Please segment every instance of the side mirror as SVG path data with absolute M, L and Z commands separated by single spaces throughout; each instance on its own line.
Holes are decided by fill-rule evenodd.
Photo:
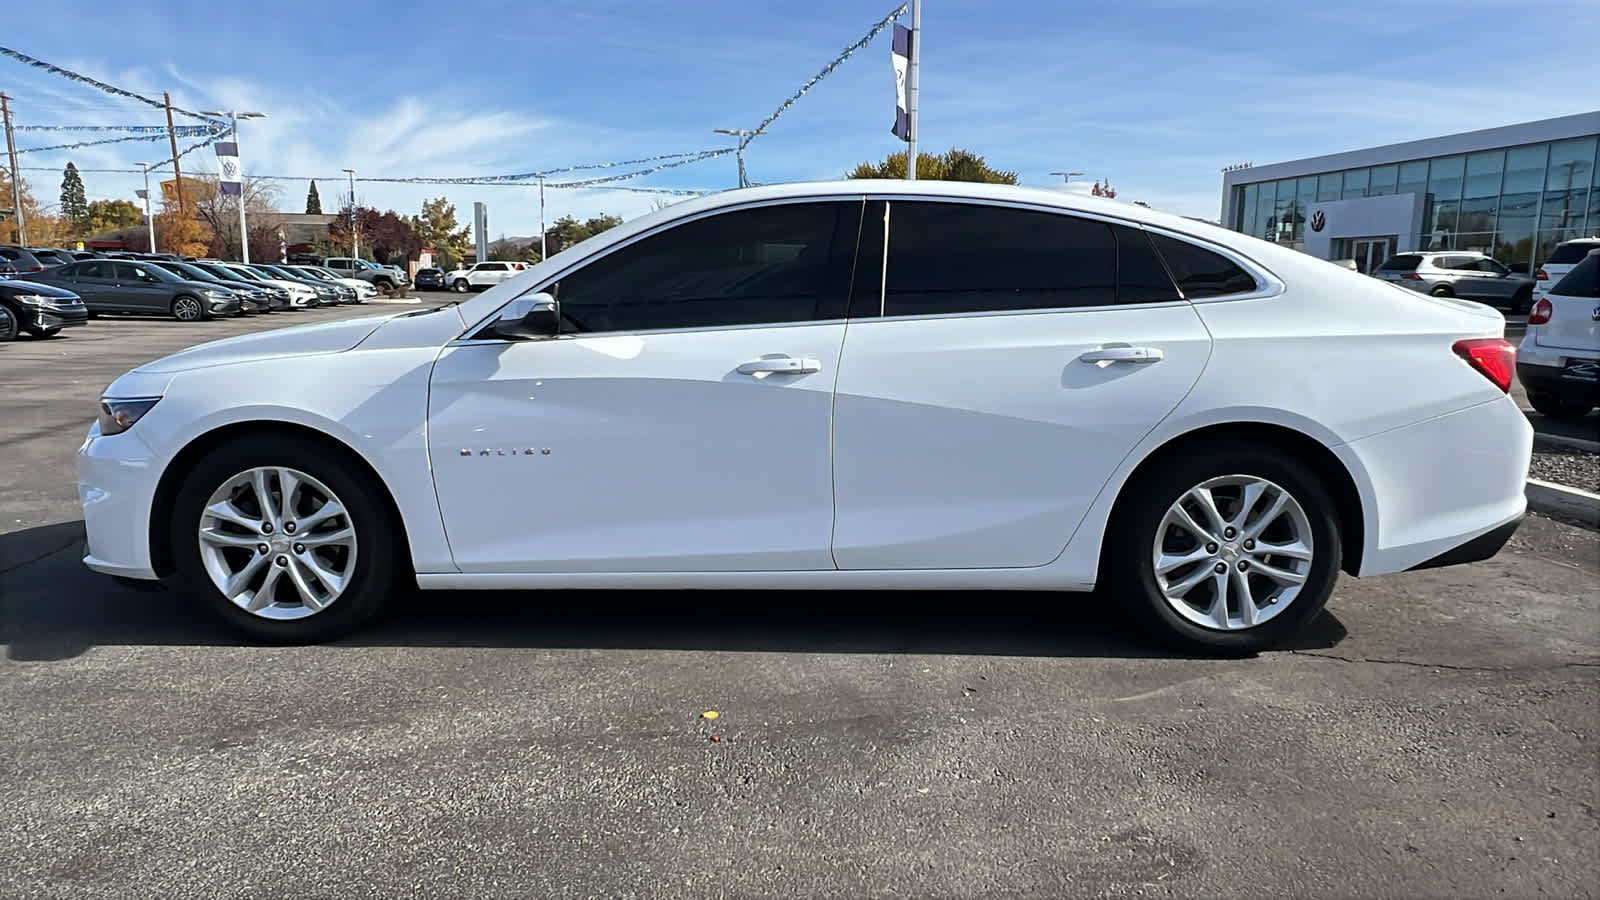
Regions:
M 550 293 L 537 293 L 513 300 L 498 319 L 491 324 L 489 331 L 495 335 L 515 339 L 547 339 L 559 335 L 561 321 L 559 303 Z

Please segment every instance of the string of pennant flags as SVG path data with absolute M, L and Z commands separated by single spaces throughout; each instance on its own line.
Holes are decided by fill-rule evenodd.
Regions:
M 170 131 L 166 125 L 135 126 L 123 125 L 12 125 L 11 130 L 15 132 L 47 131 L 58 132 L 120 132 L 140 134 L 158 134 L 164 136 Z M 225 124 L 213 125 L 176 125 L 170 130 L 179 137 L 204 136 L 229 127 Z
M 168 104 L 106 83 L 74 71 L 57 66 L 7 47 L 0 46 L 0 56 L 8 57 L 31 67 L 52 73 L 76 82 L 89 85 L 109 94 L 134 100 L 156 108 L 165 110 L 169 108 Z M 227 127 L 224 123 L 203 114 L 171 105 L 171 111 L 220 127 Z
M 592 185 L 584 183 L 548 183 L 544 186 L 549 189 L 568 189 L 581 187 L 599 190 L 682 196 L 699 196 L 716 192 L 709 189 L 685 189 L 612 185 Z M 343 177 L 330 175 L 312 176 L 302 175 L 248 174 L 248 178 L 253 180 L 302 182 L 315 180 L 326 181 L 342 181 Z M 473 186 L 522 187 L 536 187 L 538 182 L 513 182 L 501 180 L 458 180 L 443 183 Z M 142 174 L 143 170 L 114 168 L 79 168 L 80 173 L 91 174 Z M 356 178 L 360 182 L 377 182 L 426 184 L 441 183 L 436 179 L 425 179 Z M 25 172 L 60 172 L 56 167 L 19 166 L 19 170 Z
M 140 134 L 96 140 L 36 147 L 18 147 L 16 153 L 20 155 L 31 152 L 70 150 L 102 145 L 135 141 L 152 141 L 165 140 L 168 136 L 164 133 L 156 134 Z

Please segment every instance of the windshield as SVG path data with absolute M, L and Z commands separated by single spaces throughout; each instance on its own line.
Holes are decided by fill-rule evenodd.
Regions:
M 324 281 L 334 281 L 333 277 L 318 269 L 308 266 L 296 267 L 294 271 L 301 273 L 302 277 L 310 277 Z
M 252 270 L 241 267 L 225 266 L 208 266 L 206 270 L 218 273 L 220 277 L 240 279 L 251 281 L 261 281 L 267 279 Z
M 194 265 L 181 262 L 164 262 L 159 264 L 164 268 L 180 276 L 192 280 L 208 282 L 215 282 L 223 280 L 216 276 Z

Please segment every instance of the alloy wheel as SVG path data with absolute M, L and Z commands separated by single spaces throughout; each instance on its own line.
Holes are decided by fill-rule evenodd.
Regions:
M 1280 614 L 1292 604 L 1311 572 L 1315 549 L 1310 522 L 1300 503 L 1286 489 L 1268 480 L 1249 475 L 1228 475 L 1210 479 L 1190 489 L 1169 507 L 1157 530 L 1152 551 L 1156 583 L 1168 606 L 1182 617 L 1207 629 L 1234 630 L 1259 626 Z
M 197 321 L 203 317 L 203 309 L 198 299 L 186 296 L 175 298 L 172 307 L 173 317 L 181 321 Z
M 354 575 L 357 555 L 357 536 L 345 506 L 325 484 L 298 469 L 274 466 L 250 468 L 224 481 L 212 494 L 202 512 L 197 535 L 202 563 L 213 585 L 232 603 L 252 615 L 273 620 L 298 620 L 321 612 L 340 597 Z

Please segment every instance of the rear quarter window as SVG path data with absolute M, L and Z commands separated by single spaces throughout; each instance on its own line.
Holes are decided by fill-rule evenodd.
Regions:
M 1151 239 L 1164 261 L 1172 277 L 1187 299 L 1199 299 L 1252 292 L 1258 288 L 1255 278 L 1234 262 L 1219 254 L 1187 242 L 1159 234 L 1151 234 Z
M 1600 252 L 1588 254 L 1570 271 L 1555 284 L 1550 293 L 1563 296 L 1591 298 L 1600 298 Z
M 1392 257 L 1379 266 L 1379 270 L 1388 271 L 1415 271 L 1422 261 L 1424 257 L 1414 254 L 1403 254 Z

